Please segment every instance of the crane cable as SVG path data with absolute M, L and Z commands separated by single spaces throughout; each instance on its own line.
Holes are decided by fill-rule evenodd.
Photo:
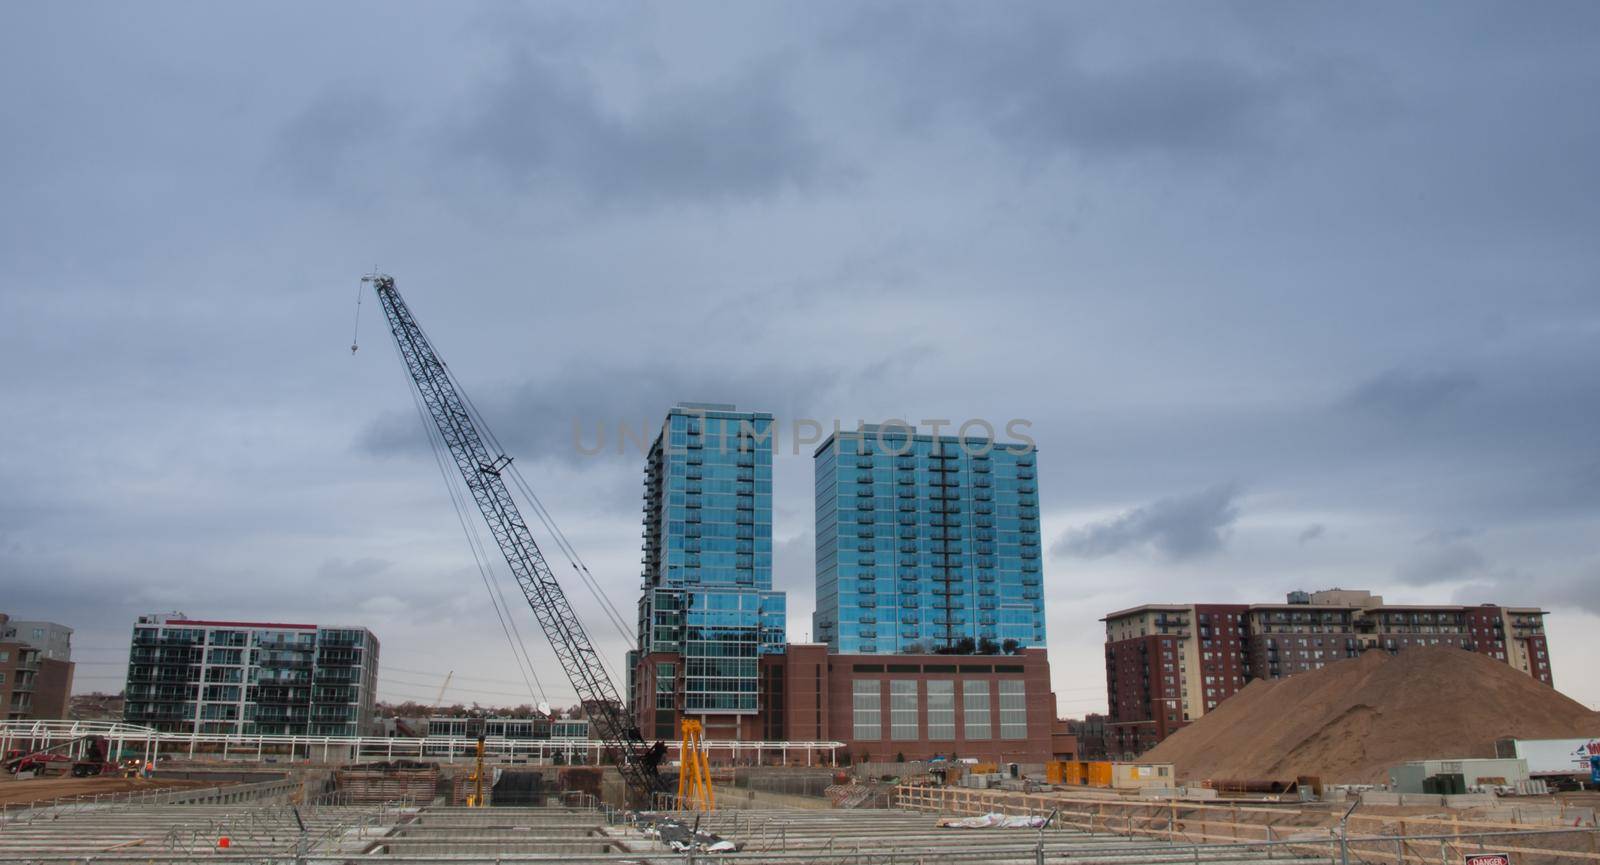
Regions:
M 502 475 L 510 474 L 514 485 L 523 495 L 532 510 L 568 561 L 581 582 L 595 599 L 602 612 L 617 631 L 625 645 L 631 645 L 635 638 L 628 630 L 622 618 L 586 567 L 581 567 L 577 552 L 514 463 L 509 461 Z M 495 450 L 503 455 L 505 451 L 475 405 L 447 368 L 446 375 L 450 376 L 462 398 L 463 402 L 487 441 Z M 601 652 L 596 652 L 595 657 L 613 680 L 618 678 Z
M 585 587 L 596 600 L 601 610 L 614 626 L 625 645 L 632 644 L 636 637 L 627 627 L 624 619 L 605 594 L 564 533 L 523 476 L 514 461 L 507 464 L 513 483 L 527 500 L 531 508 L 554 540 Z M 440 365 L 460 396 L 482 438 L 497 453 L 504 456 L 507 452 L 459 380 L 441 358 Z M 419 322 L 414 324 L 429 343 L 433 342 Z M 601 663 L 606 664 L 602 655 Z
M 436 438 L 438 432 L 427 426 L 436 462 L 447 485 L 447 490 L 479 570 L 480 576 L 518 666 L 518 671 L 531 695 L 548 703 L 548 699 L 510 608 L 502 592 L 484 541 L 474 519 L 468 515 L 464 492 L 455 485 L 461 480 L 453 476 L 443 456 L 443 443 Z
M 596 600 L 602 612 L 619 633 L 625 645 L 631 644 L 634 638 L 628 631 L 619 614 L 601 590 L 596 580 L 575 561 L 577 553 L 541 501 L 531 488 L 514 463 L 509 463 L 503 474 L 509 474 L 515 487 L 521 492 L 535 515 L 544 526 L 579 577 L 580 581 Z M 465 392 L 461 390 L 458 382 L 457 389 L 478 426 L 485 431 L 484 435 L 497 451 L 503 454 L 504 450 Z M 602 653 L 596 652 L 596 658 L 611 678 L 616 679 L 616 675 Z
M 545 690 L 539 678 L 514 617 L 500 589 L 500 580 L 495 576 L 491 557 L 487 554 L 486 545 L 476 527 L 476 522 L 468 515 L 463 492 L 455 485 L 461 481 L 452 475 L 443 455 L 443 443 L 437 437 L 437 432 L 430 425 L 425 425 L 436 462 L 447 485 L 447 490 L 477 566 L 485 588 L 518 666 L 518 671 L 531 695 L 548 703 Z M 420 414 L 423 410 L 420 398 L 416 398 Z M 422 419 L 426 424 L 427 418 L 424 412 Z
M 358 351 L 359 324 L 362 299 L 364 292 L 364 283 L 358 282 L 356 294 L 356 306 L 351 348 L 352 356 Z
M 631 641 L 634 635 L 628 631 L 624 619 L 602 590 L 597 580 L 582 561 L 575 548 L 515 464 L 511 463 L 509 467 L 513 483 L 525 497 L 536 515 L 540 520 L 572 567 L 625 642 Z M 495 437 L 487 424 L 482 421 L 481 414 L 463 390 L 463 400 L 496 450 L 505 453 L 504 449 Z
M 461 527 L 469 542 L 469 547 L 502 629 L 517 661 L 518 670 L 530 694 L 548 705 L 548 698 L 515 621 L 499 587 L 500 581 L 492 576 L 493 570 L 481 537 L 474 528 L 476 523 L 466 517 L 466 509 L 457 486 L 462 481 L 451 473 L 444 458 L 444 444 L 435 425 L 431 423 L 421 397 L 416 388 L 407 386 L 427 436 L 432 454 L 445 482 L 447 491 Z M 397 343 L 394 348 L 403 366 L 406 360 Z

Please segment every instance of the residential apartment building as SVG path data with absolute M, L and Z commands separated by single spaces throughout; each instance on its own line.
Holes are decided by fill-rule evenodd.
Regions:
M 260 622 L 193 620 L 176 613 L 140 616 L 133 629 L 123 720 L 165 731 L 219 733 L 330 736 L 362 736 L 372 721 L 376 694 L 379 642 L 367 628 Z
M 628 697 L 636 723 L 646 737 L 676 738 L 679 719 L 687 715 L 702 719 L 709 737 L 748 738 L 760 705 L 758 694 L 759 657 L 782 650 L 786 631 L 785 594 L 772 589 L 772 415 L 760 412 L 740 412 L 734 405 L 684 402 L 671 409 L 648 454 L 645 470 L 642 595 L 639 603 L 638 648 L 628 656 Z
M 14 620 L 0 612 L 0 720 L 29 720 L 64 719 L 68 717 L 72 683 L 75 666 L 70 660 L 70 628 L 52 623 Z
M 922 435 L 904 427 L 864 426 L 860 431 L 831 435 L 814 453 L 816 525 L 816 610 L 813 621 L 815 638 L 839 654 L 912 654 L 973 644 L 1044 646 L 1045 629 L 1036 450 L 1029 444 L 997 442 L 987 438 Z
M 426 736 L 464 738 L 475 736 L 477 730 L 481 729 L 485 737 L 535 741 L 552 740 L 587 740 L 590 736 L 589 721 L 582 718 L 555 718 L 543 715 L 534 715 L 529 717 L 494 716 L 479 718 L 437 716 L 427 719 Z
M 1089 713 L 1082 719 L 1068 719 L 1067 724 L 1068 732 L 1076 738 L 1078 746 L 1078 759 L 1089 760 L 1105 760 L 1107 756 L 1107 747 L 1106 728 L 1107 716 L 1096 713 Z
M 816 643 L 785 644 L 782 594 L 771 589 L 771 417 L 725 405 L 683 404 L 672 410 L 646 461 L 644 591 L 640 604 L 639 648 L 630 654 L 628 692 L 634 721 L 646 739 L 674 740 L 685 716 L 703 721 L 708 740 L 842 741 L 850 759 L 912 759 L 956 755 L 1019 763 L 1049 760 L 1058 738 L 1046 655 L 1035 454 L 1031 446 L 876 427 L 832 437 L 814 452 L 818 546 Z
M 1140 754 L 1243 688 L 1249 680 L 1283 678 L 1376 649 L 1392 652 L 1419 646 L 1454 646 L 1488 655 L 1547 684 L 1553 683 L 1541 609 L 1484 604 L 1479 606 L 1389 605 L 1367 591 L 1333 589 L 1319 592 L 1291 592 L 1282 604 L 1204 604 L 1144 605 L 1106 615 L 1106 674 L 1110 718 L 1106 730 L 1107 749 L 1114 757 Z
M 0 627 L 0 641 L 14 641 L 23 643 L 39 650 L 40 658 L 71 662 L 71 637 L 74 630 L 66 625 L 44 621 L 8 619 Z
M 542 714 L 526 717 L 494 716 L 479 718 L 448 716 L 433 716 L 426 720 L 425 735 L 431 737 L 443 737 L 466 738 L 473 736 L 480 730 L 485 737 L 493 739 L 546 740 L 551 738 L 551 718 Z

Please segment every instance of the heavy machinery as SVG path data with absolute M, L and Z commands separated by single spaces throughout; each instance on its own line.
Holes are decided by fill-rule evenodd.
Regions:
M 490 449 L 496 441 L 406 305 L 389 275 L 371 275 L 362 279 L 372 284 L 424 411 L 429 415 L 473 499 L 589 717 L 592 730 L 614 755 L 634 804 L 647 807 L 664 788 L 646 743 L 628 718 L 622 700 L 584 628 L 531 533 L 505 480 L 514 473 L 511 456 Z
M 473 718 L 468 721 L 468 734 L 475 736 L 474 765 L 468 777 L 468 788 L 466 798 L 466 807 L 485 807 L 487 803 L 485 795 L 485 767 L 484 763 L 485 751 L 485 725 L 482 718 Z
M 4 767 L 7 772 L 14 774 L 30 772 L 41 775 L 70 773 L 73 777 L 85 777 L 103 774 L 115 774 L 119 768 L 109 759 L 107 744 L 102 736 L 90 735 L 71 739 L 43 749 L 27 752 L 21 750 L 9 752 L 4 759 Z

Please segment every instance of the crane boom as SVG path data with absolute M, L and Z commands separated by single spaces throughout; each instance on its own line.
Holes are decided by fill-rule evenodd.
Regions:
M 522 517 L 501 473 L 509 467 L 510 456 L 492 453 L 467 401 L 400 295 L 391 276 L 377 275 L 362 278 L 372 282 L 393 336 L 423 404 L 433 420 L 462 477 L 581 702 L 599 739 L 616 754 L 619 768 L 630 792 L 646 804 L 652 795 L 664 790 L 641 736 L 626 717 L 624 706 L 592 643 Z

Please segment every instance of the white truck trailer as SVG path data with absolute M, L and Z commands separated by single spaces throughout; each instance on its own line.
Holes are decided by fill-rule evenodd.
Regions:
M 1558 784 L 1577 782 L 1600 786 L 1600 737 L 1589 738 L 1524 740 L 1512 738 L 1502 739 L 1496 742 L 1497 756 L 1504 758 L 1520 758 L 1526 761 L 1530 777 Z

